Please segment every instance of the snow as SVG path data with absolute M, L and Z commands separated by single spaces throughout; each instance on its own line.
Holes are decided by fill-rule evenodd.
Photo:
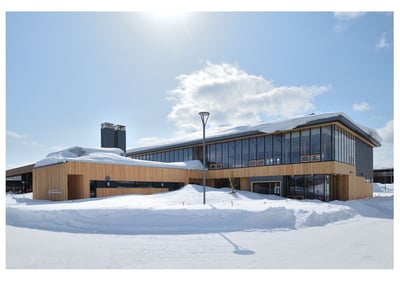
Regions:
M 249 125 L 248 124 L 231 126 L 222 126 L 214 129 L 212 128 L 207 129 L 207 138 L 215 138 L 235 134 L 258 131 L 264 133 L 273 133 L 281 131 L 285 131 L 293 129 L 306 124 L 310 122 L 322 119 L 327 119 L 342 116 L 358 127 L 359 129 L 372 138 L 381 143 L 383 139 L 376 130 L 361 125 L 353 121 L 349 116 L 342 112 L 336 113 L 324 113 L 304 115 L 288 118 L 271 121 L 265 121 Z M 182 136 L 176 139 L 164 140 L 163 143 L 154 144 L 146 147 L 128 150 L 128 154 L 134 153 L 136 151 L 145 150 L 164 145 L 172 145 L 194 141 L 200 139 L 200 132 L 191 133 L 186 135 L 183 142 Z
M 179 190 L 151 195 L 130 195 L 58 202 L 33 200 L 31 194 L 18 195 L 6 194 L 6 267 L 10 269 L 29 269 L 44 268 L 123 269 L 280 269 L 390 269 L 394 267 L 393 233 L 393 189 L 381 192 L 383 185 L 375 185 L 381 196 L 363 200 L 324 202 L 316 200 L 293 200 L 271 195 L 264 195 L 242 191 L 231 194 L 229 188 L 218 189 L 207 187 L 206 192 L 207 205 L 202 205 L 202 186 L 188 185 Z
M 35 163 L 35 168 L 62 163 L 69 161 L 78 162 L 90 162 L 108 164 L 114 164 L 134 166 L 159 167 L 160 168 L 171 168 L 193 170 L 201 170 L 203 169 L 201 161 L 196 160 L 181 162 L 168 163 L 149 161 L 132 159 L 124 156 L 123 150 L 116 148 L 87 148 L 76 146 L 66 149 L 48 154 L 45 158 Z

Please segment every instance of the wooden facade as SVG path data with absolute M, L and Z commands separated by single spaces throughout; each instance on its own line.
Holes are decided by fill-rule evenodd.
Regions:
M 373 148 L 381 145 L 378 141 L 340 113 L 336 115 L 308 116 L 311 123 L 303 124 L 291 129 L 283 126 L 281 130 L 275 128 L 271 133 L 254 130 L 237 134 L 220 135 L 206 139 L 206 165 L 208 169 L 206 175 L 206 185 L 213 187 L 222 187 L 229 186 L 229 180 L 235 179 L 239 190 L 251 191 L 259 189 L 263 185 L 279 185 L 278 195 L 296 198 L 301 198 L 302 194 L 296 194 L 296 189 L 302 187 L 305 198 L 328 200 L 347 200 L 372 197 L 372 177 Z M 91 162 L 76 162 L 72 160 L 67 162 L 33 169 L 33 193 L 35 199 L 45 199 L 62 200 L 88 198 L 94 195 L 98 197 L 136 193 L 141 194 L 149 194 L 168 191 L 166 187 L 149 184 L 152 182 L 192 184 L 202 184 L 202 171 L 173 168 L 167 168 L 147 166 L 134 166 L 118 164 L 106 164 Z M 180 162 L 190 160 L 202 160 L 201 139 L 176 144 L 131 151 L 127 156 L 141 160 L 159 162 Z M 90 183 L 103 181 L 107 179 L 114 181 L 140 181 L 149 183 L 134 189 L 120 186 L 111 187 L 97 186 L 95 193 Z M 309 195 L 310 184 L 316 195 Z M 273 137 L 280 137 L 279 141 L 271 141 Z M 266 188 L 269 194 L 272 186 Z M 286 150 L 284 155 L 283 150 L 284 143 Z M 275 158 L 275 147 L 278 153 Z M 324 191 L 319 195 L 322 186 Z M 246 162 L 244 156 L 246 147 Z M 264 144 L 270 144 L 269 148 Z M 253 152 L 251 158 L 249 152 Z
M 108 177 L 114 181 L 180 182 L 184 184 L 202 184 L 202 171 L 170 168 L 93 163 L 89 162 L 67 162 L 33 169 L 33 199 L 60 200 L 69 200 L 90 198 L 90 182 L 94 180 L 104 180 Z M 364 177 L 355 176 L 355 166 L 333 161 L 326 162 L 253 167 L 207 171 L 206 177 L 208 186 L 215 186 L 216 181 L 220 179 L 237 178 L 240 190 L 251 191 L 253 183 L 252 178 L 273 176 L 312 175 L 330 175 L 329 188 L 330 200 L 348 200 L 372 197 L 372 183 L 366 183 Z M 168 188 L 152 187 L 131 188 L 117 187 L 112 188 L 102 187 L 96 188 L 96 197 L 100 197 L 131 194 L 151 194 L 163 192 L 167 192 Z
M 90 198 L 90 181 L 104 181 L 108 176 L 111 181 L 131 181 L 154 182 L 177 182 L 185 184 L 189 184 L 189 170 L 183 169 L 141 166 L 134 166 L 115 164 L 107 164 L 88 162 L 67 162 L 33 169 L 33 199 L 63 200 L 69 200 L 86 198 Z M 150 194 L 169 191 L 165 188 L 144 187 L 136 188 L 97 188 L 97 197 L 127 194 Z

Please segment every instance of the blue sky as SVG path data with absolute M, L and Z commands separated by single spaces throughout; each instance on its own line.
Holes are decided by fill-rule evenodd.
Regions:
M 344 112 L 356 122 L 377 130 L 383 138 L 382 147 L 375 150 L 374 167 L 393 167 L 393 13 L 273 12 L 204 12 L 164 14 L 132 12 L 6 12 L 6 167 L 10 168 L 37 161 L 53 151 L 76 145 L 94 147 L 100 147 L 100 123 L 105 122 L 127 125 L 127 149 L 181 136 L 201 129 L 201 121 L 197 113 L 205 109 L 211 112 L 208 127 L 213 128 L 228 124 L 245 123 L 276 119 L 314 112 Z

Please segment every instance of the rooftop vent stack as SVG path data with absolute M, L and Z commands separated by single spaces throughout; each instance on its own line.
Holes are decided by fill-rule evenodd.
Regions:
M 111 123 L 106 122 L 101 124 L 101 147 L 106 148 L 114 148 L 114 125 Z
M 101 124 L 101 147 L 106 148 L 119 148 L 125 152 L 126 152 L 126 131 L 125 126 L 121 125 L 115 125 L 111 123 L 105 122 Z
M 125 152 L 126 152 L 126 133 L 125 126 L 121 125 L 115 125 L 114 128 L 114 143 L 115 147 L 119 148 Z

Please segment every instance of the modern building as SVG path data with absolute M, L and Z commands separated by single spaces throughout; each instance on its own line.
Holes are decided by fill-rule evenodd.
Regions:
M 380 146 L 380 136 L 373 130 L 359 125 L 342 113 L 330 113 L 326 114 L 310 115 L 272 122 L 265 122 L 252 125 L 231 127 L 217 132 L 206 131 L 206 158 L 204 162 L 207 168 L 206 178 L 208 187 L 229 187 L 232 182 L 237 189 L 297 199 L 318 199 L 323 201 L 356 199 L 372 197 L 373 167 L 373 148 Z M 37 163 L 33 169 L 33 198 L 38 199 L 64 200 L 135 193 L 146 194 L 175 190 L 189 183 L 201 184 L 203 159 L 202 144 L 203 139 L 199 135 L 178 142 L 143 148 L 128 150 L 125 155 L 121 149 L 93 149 L 74 147 L 51 154 L 45 159 Z M 107 148 L 110 144 L 103 144 L 103 129 L 112 129 L 102 125 L 102 145 Z
M 327 113 L 329 114 L 309 115 L 281 121 L 260 123 L 256 125 L 235 127 L 207 135 L 206 146 L 207 185 L 214 187 L 229 186 L 229 180 L 233 181 L 238 189 L 298 199 L 343 200 L 372 197 L 373 167 L 373 148 L 380 146 L 380 137 L 375 131 L 359 125 L 352 121 L 349 117 L 342 113 Z M 147 148 L 128 150 L 127 156 L 137 159 L 164 162 L 172 162 L 196 159 L 202 161 L 202 139 L 198 138 L 193 140 Z M 201 183 L 201 179 L 190 178 L 191 183 Z

